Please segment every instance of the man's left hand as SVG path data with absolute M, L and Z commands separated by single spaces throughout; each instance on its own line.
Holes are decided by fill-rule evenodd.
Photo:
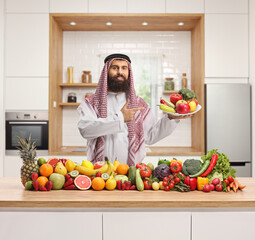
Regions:
M 168 117 L 171 121 L 171 119 L 186 119 L 191 117 L 194 115 L 182 115 L 184 116 L 180 115 L 176 116 L 170 115 L 168 113 Z

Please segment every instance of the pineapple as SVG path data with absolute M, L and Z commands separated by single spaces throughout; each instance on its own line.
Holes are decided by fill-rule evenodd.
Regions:
M 18 143 L 20 146 L 18 148 L 20 152 L 20 156 L 23 160 L 23 165 L 21 168 L 21 181 L 24 186 L 27 181 L 31 180 L 31 175 L 34 171 L 34 173 L 38 173 L 39 171 L 39 165 L 37 164 L 35 159 L 36 155 L 36 150 L 35 141 L 34 143 L 31 139 L 31 134 L 28 139 L 24 139 L 20 137 L 18 137 Z

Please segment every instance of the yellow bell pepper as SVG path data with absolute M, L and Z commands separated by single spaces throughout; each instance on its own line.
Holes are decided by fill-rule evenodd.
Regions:
M 203 177 L 197 177 L 197 189 L 200 191 L 202 191 L 204 187 L 204 185 L 209 184 L 209 178 Z
M 170 163 L 170 165 L 174 162 L 176 161 L 180 163 L 182 166 L 182 161 L 178 160 L 175 158 L 173 158 Z

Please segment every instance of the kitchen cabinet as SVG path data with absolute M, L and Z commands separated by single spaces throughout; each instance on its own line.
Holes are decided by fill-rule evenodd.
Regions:
M 126 13 L 127 11 L 127 0 L 107 0 L 109 1 L 101 0 L 89 0 L 89 13 Z
M 153 240 L 158 239 L 190 239 L 190 231 L 191 213 L 185 212 L 144 212 L 111 212 L 107 213 L 103 213 L 103 239 L 106 240 L 130 240 L 130 238 L 139 239 Z M 172 228 L 175 231 L 171 231 Z
M 130 13 L 165 13 L 165 0 L 158 0 L 156 3 L 155 0 L 138 0 L 140 1 L 134 0 L 127 0 L 127 12 Z
M 231 78 L 248 78 L 248 15 L 238 14 L 206 14 L 205 19 L 205 77 L 214 77 L 218 78 L 222 77 Z
M 205 13 L 233 13 L 248 14 L 248 0 L 205 0 Z
M 87 13 L 88 11 L 88 0 L 50 0 L 50 12 L 53 13 Z
M 48 110 L 49 88 L 49 78 L 5 78 L 5 109 L 8 110 Z
M 37 77 L 49 77 L 49 14 L 6 14 L 6 31 L 5 44 L 6 48 L 5 55 L 5 76 L 10 77 Z
M 255 231 L 254 227 L 255 217 L 255 212 L 206 212 L 202 213 L 201 211 L 196 213 L 192 213 L 192 239 L 201 240 L 208 239 L 206 240 L 225 239 L 238 240 L 243 239 L 245 233 L 245 239 L 250 240 L 254 239 Z M 212 229 L 209 231 L 208 233 L 208 229 Z
M 204 0 L 166 0 L 166 13 L 204 13 Z
M 16 156 L 5 156 L 4 159 L 4 171 L 3 176 L 6 177 L 16 177 L 20 178 L 20 170 L 22 166 L 22 160 L 18 155 Z
M 22 239 L 38 239 L 36 240 L 55 239 L 67 240 L 74 239 L 79 239 L 102 240 L 102 213 L 92 212 L 94 213 L 84 212 L 51 212 L 53 211 L 45 212 L 35 212 L 0 212 L 0 218 L 1 226 L 0 224 L 1 239 L 11 240 Z
M 21 0 L 23 1 L 17 0 L 7 0 L 5 1 L 6 5 L 6 12 L 9 13 L 49 13 L 49 1 L 41 0 Z

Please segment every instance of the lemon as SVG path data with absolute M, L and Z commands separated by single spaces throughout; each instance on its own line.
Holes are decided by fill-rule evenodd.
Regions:
M 90 169 L 94 169 L 94 168 L 93 164 L 89 161 L 87 160 L 82 161 L 82 165 L 81 163 L 82 166 L 87 168 Z
M 114 190 L 116 187 L 116 181 L 114 177 L 110 177 L 106 182 L 105 188 L 108 190 Z
M 115 172 L 117 168 L 120 163 L 118 160 L 115 160 L 113 164 L 114 166 L 114 170 Z
M 65 165 L 66 168 L 68 172 L 70 172 L 74 170 L 75 168 L 75 164 L 72 160 L 68 159 Z

